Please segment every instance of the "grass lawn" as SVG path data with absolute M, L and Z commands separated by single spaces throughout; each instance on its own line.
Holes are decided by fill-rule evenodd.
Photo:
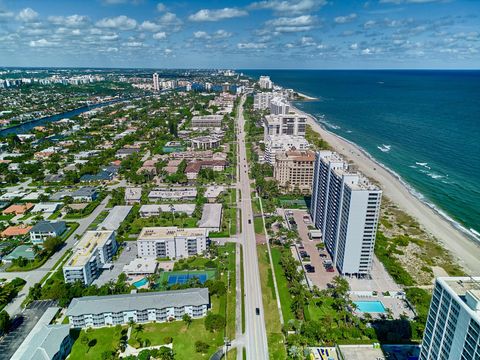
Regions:
M 206 330 L 204 324 L 204 319 L 195 319 L 189 327 L 182 321 L 177 321 L 169 323 L 152 323 L 144 324 L 144 331 L 138 334 L 133 329 L 131 338 L 129 340 L 129 344 L 135 347 L 139 345 L 137 339 L 145 340 L 149 338 L 151 346 L 165 344 L 164 338 L 169 337 L 173 337 L 173 349 L 175 353 L 175 360 L 185 359 L 186 360 L 203 358 L 208 359 L 223 343 L 223 332 L 212 333 Z M 208 354 L 202 356 L 195 351 L 195 342 L 199 340 L 208 343 L 210 346 Z
M 273 279 L 268 258 L 267 248 L 266 245 L 259 245 L 257 248 L 257 254 L 259 262 L 260 277 L 262 289 L 262 294 L 264 309 L 264 315 L 266 327 L 270 359 L 285 359 L 287 356 L 280 321 L 273 284 Z
M 112 352 L 118 348 L 122 334 L 114 327 L 107 327 L 88 331 L 88 336 L 90 340 L 90 343 L 95 345 L 90 347 L 88 345 L 82 344 L 78 338 L 80 334 L 75 334 L 73 339 L 77 338 L 73 345 L 69 360 L 97 360 L 102 358 L 102 353 L 109 351 Z M 82 331 L 83 334 L 86 331 Z
M 108 210 L 104 210 L 97 216 L 93 222 L 89 225 L 88 230 L 95 230 L 100 223 L 108 216 L 109 212 Z
M 254 229 L 256 234 L 262 234 L 264 233 L 263 222 L 263 218 L 261 217 L 255 217 L 254 220 Z
M 294 316 L 291 310 L 291 297 L 288 291 L 288 283 L 284 273 L 283 269 L 280 264 L 281 254 L 281 250 L 275 247 L 271 247 L 271 251 L 275 274 L 276 279 L 281 303 L 281 307 L 284 320 L 285 323 L 294 318 Z

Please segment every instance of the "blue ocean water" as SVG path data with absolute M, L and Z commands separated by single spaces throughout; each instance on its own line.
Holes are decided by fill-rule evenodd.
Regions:
M 318 101 L 295 103 L 297 107 L 315 116 L 329 130 L 359 145 L 372 156 L 400 176 L 417 196 L 475 236 L 480 238 L 480 71 L 450 71 L 392 70 L 382 71 L 262 70 L 244 70 L 245 74 L 257 78 L 261 75 L 269 75 L 274 83 L 316 97 Z

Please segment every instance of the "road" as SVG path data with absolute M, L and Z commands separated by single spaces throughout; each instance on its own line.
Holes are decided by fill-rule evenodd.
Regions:
M 245 96 L 243 96 L 240 103 L 237 116 L 238 140 L 239 147 L 238 156 L 239 171 L 238 186 L 241 191 L 240 203 L 242 218 L 242 231 L 241 236 L 244 246 L 244 254 L 243 259 L 244 263 L 245 297 L 245 313 L 246 323 L 245 343 L 247 354 L 247 359 L 256 360 L 268 359 L 268 349 L 263 304 L 256 244 L 256 240 L 253 222 L 253 213 L 251 201 L 251 193 L 249 173 L 249 168 L 246 159 L 246 151 L 243 110 L 243 104 L 245 100 Z M 258 307 L 259 315 L 255 314 Z
M 56 271 L 55 264 L 63 255 L 68 249 L 71 249 L 81 235 L 87 230 L 89 226 L 101 212 L 105 209 L 107 204 L 111 196 L 107 196 L 94 210 L 90 215 L 84 218 L 74 220 L 79 223 L 79 227 L 72 233 L 66 241 L 64 246 L 43 264 L 40 268 L 26 272 L 4 272 L 0 273 L 0 278 L 11 279 L 19 277 L 27 282 L 16 298 L 9 303 L 4 309 L 12 316 L 20 312 L 21 310 L 21 304 L 28 294 L 30 287 L 31 287 L 38 282 L 49 272 L 51 276 Z

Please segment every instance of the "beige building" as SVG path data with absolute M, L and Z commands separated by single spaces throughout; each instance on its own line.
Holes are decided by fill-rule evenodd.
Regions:
M 274 169 L 274 177 L 276 181 L 278 181 L 280 187 L 286 191 L 299 191 L 303 193 L 309 193 L 311 190 L 314 170 L 315 154 L 313 151 L 305 150 L 291 150 L 282 152 L 276 154 L 276 159 Z

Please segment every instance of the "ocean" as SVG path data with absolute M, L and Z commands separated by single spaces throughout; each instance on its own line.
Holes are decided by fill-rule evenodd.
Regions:
M 313 115 L 329 130 L 355 143 L 401 178 L 415 195 L 472 237 L 480 239 L 480 71 L 364 70 L 242 70 L 244 74 L 256 78 L 262 75 L 269 75 L 274 83 L 319 99 L 315 101 L 294 103 L 298 108 Z

